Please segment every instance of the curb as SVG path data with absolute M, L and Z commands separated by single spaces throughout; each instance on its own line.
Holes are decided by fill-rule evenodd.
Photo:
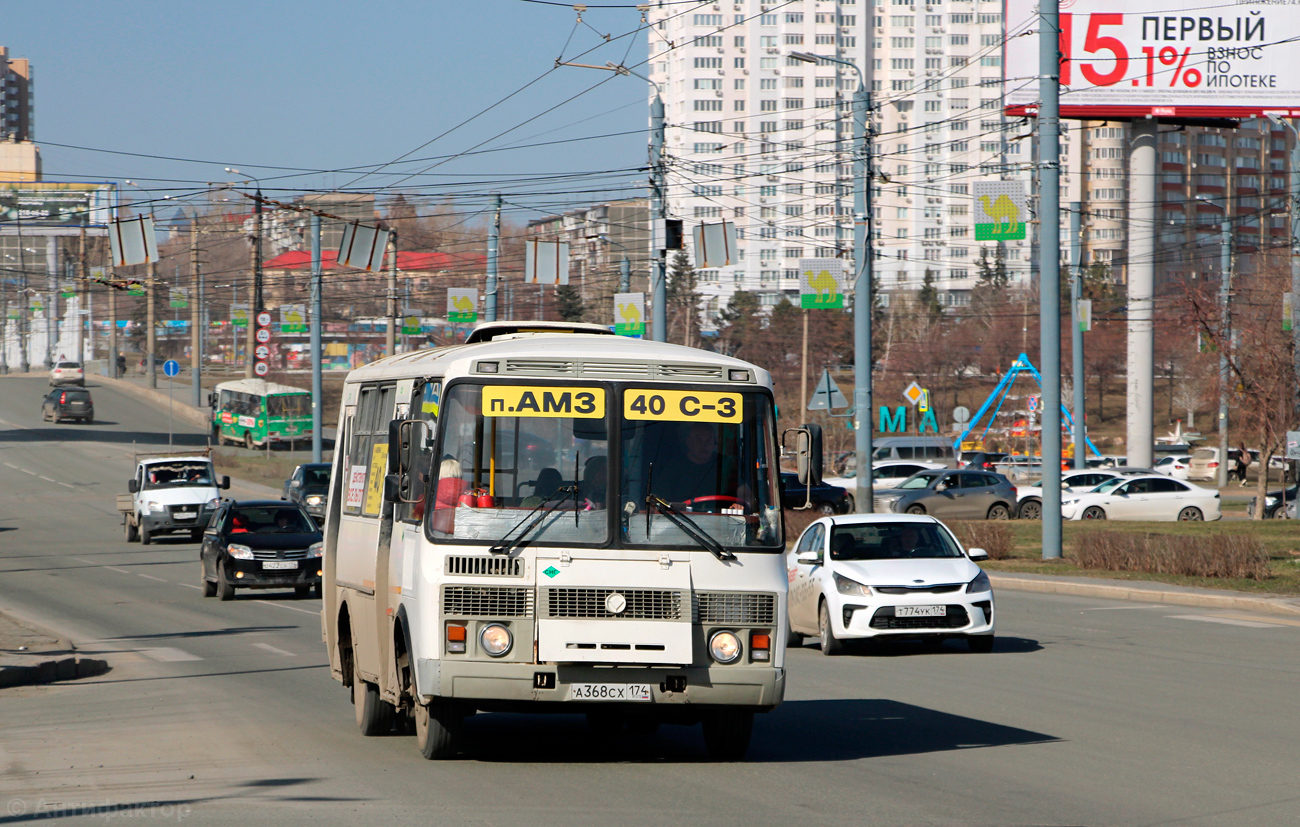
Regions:
M 129 381 L 102 376 L 88 376 L 86 380 L 115 388 L 150 403 L 165 407 L 169 405 L 168 394 L 152 389 L 141 387 Z M 211 424 L 209 415 L 190 406 L 187 402 L 179 401 L 174 396 L 169 399 L 173 412 L 177 417 L 206 430 Z M 186 391 L 190 390 L 187 384 Z
M 0 688 L 46 684 L 102 675 L 110 670 L 106 660 L 91 658 L 80 658 L 70 654 L 56 658 L 25 665 L 0 665 Z
M 1081 580 L 1011 577 L 990 573 L 989 577 L 995 588 L 1017 591 L 1096 597 L 1117 600 L 1124 600 L 1210 608 L 1237 609 L 1300 617 L 1300 606 L 1285 602 L 1283 598 L 1240 596 L 1217 592 L 1169 591 L 1157 589 L 1086 582 Z

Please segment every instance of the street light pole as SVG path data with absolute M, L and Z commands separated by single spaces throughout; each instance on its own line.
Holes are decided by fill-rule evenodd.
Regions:
M 191 263 L 190 294 L 189 299 L 191 322 L 191 339 L 192 407 L 202 407 L 202 391 L 201 376 L 202 372 L 201 293 L 201 282 L 199 258 L 199 212 L 193 205 L 183 204 L 189 206 L 193 214 L 190 235 L 190 253 Z M 172 196 L 165 196 L 169 201 Z
M 871 105 L 869 88 L 861 68 L 853 62 L 838 58 L 802 52 L 791 52 L 790 56 L 805 62 L 814 63 L 822 60 L 850 67 L 856 72 L 859 82 L 854 97 L 854 251 L 856 271 L 854 289 L 854 419 L 856 465 L 854 503 L 859 513 L 874 513 L 872 480 L 873 431 L 872 426 L 872 315 L 874 304 L 872 277 L 873 270 L 872 229 L 872 176 L 871 135 L 867 119 Z
M 261 181 L 256 177 L 242 172 L 236 168 L 224 168 L 227 173 L 243 176 L 255 182 L 257 186 L 255 193 L 253 255 L 253 286 L 251 308 L 246 334 L 246 355 L 245 378 L 254 378 L 256 320 L 263 310 L 263 262 L 262 258 L 263 222 L 263 199 Z
M 156 357 L 156 299 L 155 295 L 156 261 L 151 260 L 147 263 L 146 278 L 146 373 L 149 388 L 157 388 Z M 146 192 L 141 186 L 127 179 L 125 183 Z M 154 207 L 150 201 L 150 215 L 154 218 Z
M 1300 323 L 1300 279 L 1300 132 L 1293 121 L 1284 120 L 1280 115 L 1270 115 L 1270 120 L 1276 125 L 1286 127 L 1292 134 L 1293 140 L 1290 155 L 1290 254 L 1291 274 L 1292 318 L 1284 320 L 1290 325 L 1294 343 L 1293 354 L 1295 375 L 1300 382 Z

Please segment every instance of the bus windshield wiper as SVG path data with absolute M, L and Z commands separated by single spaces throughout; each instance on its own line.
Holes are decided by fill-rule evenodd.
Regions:
M 735 555 L 724 547 L 704 531 L 692 520 L 669 503 L 656 495 L 649 493 L 646 498 L 647 512 L 652 508 L 660 513 L 706 550 L 710 552 L 718 559 L 724 561 L 732 561 L 736 559 Z
M 508 554 L 517 549 L 545 518 L 552 511 L 560 505 L 563 500 L 563 495 L 573 494 L 576 499 L 577 483 L 573 485 L 560 487 L 549 495 L 502 538 L 500 542 L 490 547 L 489 552 L 495 554 Z

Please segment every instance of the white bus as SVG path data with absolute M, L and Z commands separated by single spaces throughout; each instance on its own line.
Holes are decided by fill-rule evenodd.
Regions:
M 419 749 L 427 759 L 452 757 L 466 717 L 478 711 L 569 711 L 586 713 L 592 728 L 652 730 L 661 723 L 702 723 L 706 748 L 717 759 L 739 759 L 748 747 L 754 713 L 772 710 L 783 698 L 787 592 L 775 414 L 769 373 L 753 365 L 704 351 L 610 335 L 605 327 L 571 324 L 495 323 L 480 325 L 463 345 L 396 355 L 350 372 L 343 394 L 325 534 L 323 630 L 334 678 L 351 688 L 358 726 L 367 736 L 388 732 L 398 716 L 412 716 Z

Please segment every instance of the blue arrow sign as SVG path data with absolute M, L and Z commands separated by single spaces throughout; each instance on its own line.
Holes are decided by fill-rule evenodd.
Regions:
M 175 360 L 168 360 L 163 364 L 163 369 L 166 376 L 171 377 L 176 377 L 180 372 L 180 364 Z

